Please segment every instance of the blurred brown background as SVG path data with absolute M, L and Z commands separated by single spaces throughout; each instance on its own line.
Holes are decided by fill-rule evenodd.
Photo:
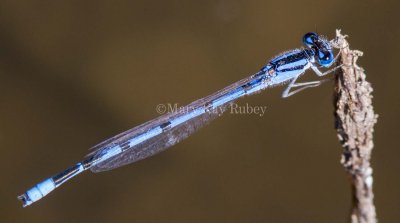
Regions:
M 5 222 L 321 222 L 347 222 L 351 198 L 349 183 L 339 162 L 341 150 L 333 126 L 332 83 L 302 92 L 287 99 L 280 98 L 282 87 L 240 100 L 240 104 L 268 107 L 264 117 L 253 115 L 225 115 L 180 144 L 152 158 L 108 172 L 94 174 L 89 171 L 64 185 L 36 204 L 23 209 L 15 197 L 40 181 L 81 160 L 91 146 L 107 138 L 157 116 L 156 105 L 163 103 L 177 103 L 184 105 L 198 98 L 205 96 L 257 71 L 268 60 L 282 51 L 302 46 L 301 39 L 304 33 L 315 30 L 333 39 L 337 27 L 348 35 L 353 48 L 362 50 L 365 54 L 358 63 L 367 70 L 368 80 L 373 84 L 375 110 L 380 115 L 375 134 L 375 149 L 373 155 L 375 201 L 380 222 L 400 222 L 399 138 L 399 50 L 399 1 L 325 1 L 272 1 L 250 0 L 172 1 L 4 1 L 0 2 L 0 126 L 1 160 L 0 221 Z M 318 78 L 311 72 L 307 72 L 307 78 Z

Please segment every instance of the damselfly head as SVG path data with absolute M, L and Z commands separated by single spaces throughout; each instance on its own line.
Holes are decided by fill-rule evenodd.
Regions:
M 328 67 L 334 62 L 334 60 L 332 48 L 329 42 L 324 38 L 313 32 L 312 32 L 305 34 L 303 38 L 303 42 L 307 47 L 312 49 L 314 52 L 315 58 L 316 60 L 321 66 Z

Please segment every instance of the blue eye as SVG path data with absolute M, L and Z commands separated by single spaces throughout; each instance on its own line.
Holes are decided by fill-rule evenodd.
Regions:
M 315 43 L 318 39 L 318 34 L 314 33 L 315 32 L 312 32 L 305 34 L 303 38 L 303 43 L 306 45 L 310 47 L 315 45 Z
M 318 51 L 318 60 L 319 64 L 326 67 L 330 66 L 333 62 L 333 55 L 331 51 Z

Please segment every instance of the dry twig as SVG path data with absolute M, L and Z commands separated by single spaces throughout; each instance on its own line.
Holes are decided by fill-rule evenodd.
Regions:
M 350 50 L 349 45 L 344 36 L 337 30 L 337 37 L 332 42 L 334 46 L 341 49 L 338 64 L 343 66 L 336 74 L 334 95 L 335 117 L 335 125 L 338 137 L 344 149 L 342 155 L 341 162 L 349 175 L 352 184 L 353 200 L 351 219 L 352 223 L 377 223 L 375 208 L 373 201 L 374 194 L 372 188 L 373 181 L 372 170 L 370 163 L 371 152 L 373 147 L 373 128 L 378 116 L 374 113 L 372 103 L 372 88 L 369 82 L 365 80 L 366 76 L 363 69 L 356 65 L 358 57 L 362 55 L 362 52 L 355 50 Z

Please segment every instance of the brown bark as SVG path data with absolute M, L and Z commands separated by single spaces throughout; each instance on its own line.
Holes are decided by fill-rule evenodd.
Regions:
M 335 119 L 335 125 L 339 140 L 343 147 L 341 162 L 348 174 L 351 182 L 353 197 L 351 216 L 351 223 L 377 223 L 375 207 L 373 201 L 374 196 L 372 188 L 373 181 L 372 172 L 373 172 L 370 164 L 371 152 L 373 148 L 373 127 L 377 120 L 377 116 L 374 112 L 372 104 L 372 97 L 371 93 L 373 90 L 369 82 L 366 81 L 366 76 L 363 69 L 356 64 L 358 57 L 362 56 L 362 52 L 355 50 L 351 50 L 347 41 L 344 36 L 340 34 L 340 30 L 337 30 L 337 37 L 332 42 L 333 47 L 340 48 L 340 57 L 337 64 L 343 66 L 336 72 L 334 93 Z

